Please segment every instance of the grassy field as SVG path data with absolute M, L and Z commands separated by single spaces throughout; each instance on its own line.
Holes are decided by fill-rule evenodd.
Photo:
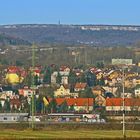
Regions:
M 32 131 L 31 129 L 23 130 L 20 131 L 16 130 L 8 129 L 10 130 L 0 130 L 0 139 L 15 139 L 13 140 L 20 139 L 78 139 L 76 140 L 85 139 L 111 139 L 115 140 L 122 139 L 122 131 L 116 130 L 109 131 L 99 130 L 78 130 L 74 131 L 74 130 L 69 131 L 59 130 L 54 131 L 50 130 L 36 130 Z M 127 130 L 126 134 L 129 139 L 132 140 L 133 138 L 138 140 L 139 138 L 140 140 L 140 131 L 131 131 Z

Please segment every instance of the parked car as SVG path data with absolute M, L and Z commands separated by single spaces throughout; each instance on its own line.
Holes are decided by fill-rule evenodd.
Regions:
M 93 123 L 106 123 L 105 119 L 88 119 L 87 123 L 88 122 Z
M 40 118 L 37 116 L 33 116 L 33 119 L 32 116 L 29 116 L 28 121 L 31 122 L 31 121 L 40 122 Z

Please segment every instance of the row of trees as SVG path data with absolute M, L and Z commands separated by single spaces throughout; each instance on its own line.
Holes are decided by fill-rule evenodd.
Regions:
M 51 45 L 53 46 L 48 46 L 52 48 L 53 49 L 41 51 L 37 50 L 35 54 L 36 58 L 35 61 L 37 65 L 41 65 L 45 66 L 46 64 L 50 65 L 51 64 L 58 64 L 59 66 L 61 65 L 68 64 L 71 66 L 77 66 L 84 65 L 85 67 L 89 65 L 92 66 L 96 66 L 101 68 L 105 66 L 103 65 L 110 64 L 113 57 L 114 58 L 131 58 L 135 61 L 133 62 L 139 62 L 139 56 L 134 52 L 133 48 L 119 47 L 109 47 L 111 48 L 103 47 L 101 49 L 101 47 L 77 46 L 57 45 L 55 46 Z M 29 66 L 31 63 L 31 46 L 17 46 L 17 47 L 20 51 L 21 52 L 14 50 L 16 49 L 10 49 L 10 47 L 7 48 L 11 50 L 4 55 L 1 55 L 1 59 L 0 62 L 5 65 L 11 64 L 19 66 Z M 45 47 L 47 48 L 47 44 L 42 47 L 46 48 Z M 37 48 L 41 47 L 43 46 L 37 46 L 39 47 Z M 71 49 L 68 48 L 72 47 L 71 48 Z

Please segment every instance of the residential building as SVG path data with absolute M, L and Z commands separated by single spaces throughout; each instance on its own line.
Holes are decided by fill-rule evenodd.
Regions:
M 51 82 L 52 84 L 56 84 L 56 79 L 58 75 L 58 72 L 56 71 L 52 73 L 51 76 Z
M 68 76 L 62 76 L 61 80 L 61 84 L 66 85 L 68 84 Z
M 138 89 L 135 89 L 135 97 L 136 97 L 140 98 L 140 88 L 136 88 Z
M 77 92 L 85 90 L 87 86 L 87 83 L 76 83 L 74 89 L 75 92 Z
M 71 93 L 68 85 L 62 85 L 55 91 L 54 92 L 54 97 L 67 97 L 68 98 L 73 97 L 77 98 L 79 95 L 79 93 Z
M 107 98 L 106 101 L 106 111 L 123 111 L 123 98 Z M 125 111 L 140 111 L 140 99 L 129 98 L 125 98 L 124 104 L 125 108 Z
M 106 100 L 103 96 L 99 95 L 95 98 L 95 106 L 104 107 L 106 106 Z
M 92 88 L 92 92 L 95 96 L 104 95 L 105 91 L 105 89 L 98 85 Z
M 114 86 L 113 86 L 103 86 L 103 89 L 107 92 L 109 92 L 112 93 L 115 97 L 118 89 L 118 87 Z
M 27 87 L 25 87 L 22 89 L 17 90 L 19 91 L 19 95 L 21 95 L 25 97 L 31 97 L 33 93 L 33 90 Z
M 67 66 L 61 66 L 59 72 L 61 76 L 69 76 L 70 70 L 71 69 Z
M 87 112 L 91 111 L 89 112 L 93 111 L 93 109 L 94 99 L 92 98 L 57 98 L 55 99 L 58 106 L 59 106 L 66 101 L 68 107 L 71 108 L 69 107 L 73 106 L 75 111 L 80 112 L 80 111 L 83 112 Z M 52 100 L 50 99 L 49 99 L 50 101 Z

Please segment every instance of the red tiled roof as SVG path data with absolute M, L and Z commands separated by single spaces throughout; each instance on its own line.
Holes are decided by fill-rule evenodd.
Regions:
M 96 85 L 98 86 L 93 87 L 92 90 L 98 90 L 105 91 L 104 88 L 100 87 L 102 86 Z
M 40 73 L 42 71 L 38 69 L 35 69 L 34 72 L 36 73 Z
M 8 69 L 8 73 L 16 73 L 20 71 L 18 67 L 14 66 L 9 66 Z
M 93 72 L 98 69 L 95 67 L 93 67 L 89 69 L 92 73 Z
M 27 76 L 27 72 L 24 70 L 21 71 L 21 76 L 24 77 L 26 77 Z
M 70 89 L 70 85 L 69 84 L 65 84 L 62 86 L 66 89 Z
M 85 105 L 93 106 L 94 100 L 93 98 L 56 98 L 56 101 L 57 105 L 61 105 L 64 101 L 66 101 L 68 106 L 73 106 L 71 105 L 80 106 L 87 106 Z M 49 101 L 53 100 L 49 98 Z
M 75 89 L 82 89 L 86 87 L 87 85 L 87 83 L 76 83 L 75 85 Z
M 77 100 L 75 100 L 77 106 L 83 106 L 88 105 L 93 106 L 93 98 L 77 98 Z
M 123 99 L 121 98 L 107 98 L 106 101 L 106 106 L 122 106 L 123 104 Z M 125 106 L 140 106 L 140 99 L 129 98 L 125 98 Z
M 19 99 L 10 99 L 10 104 L 13 105 L 17 105 L 17 107 L 20 107 L 21 104 Z
M 107 75 L 106 77 L 104 77 L 105 80 L 112 81 Z
M 64 71 L 66 68 L 70 68 L 67 66 L 63 65 L 60 67 L 60 71 Z

